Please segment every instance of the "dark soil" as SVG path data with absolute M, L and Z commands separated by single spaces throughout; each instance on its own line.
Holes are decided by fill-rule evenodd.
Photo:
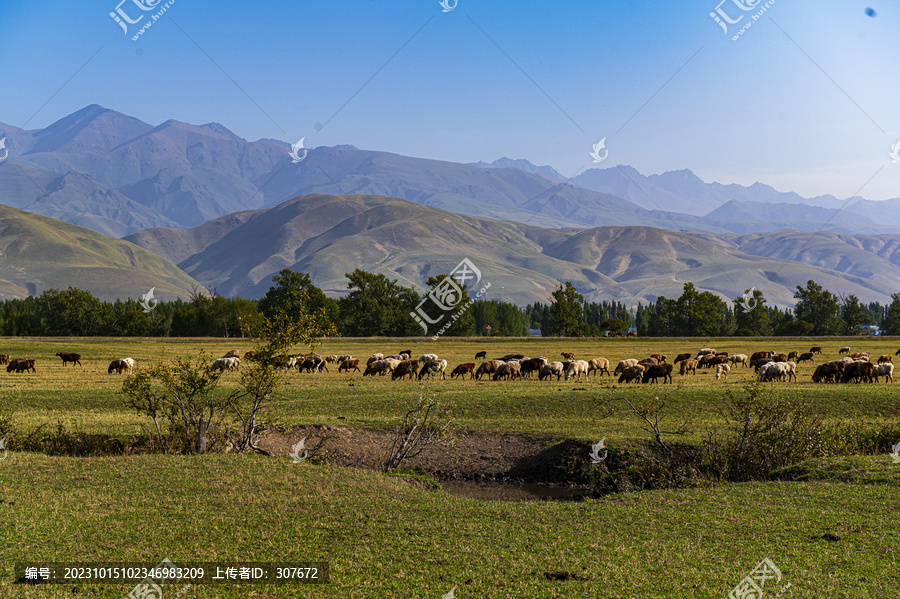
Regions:
M 521 482 L 558 485 L 580 485 L 585 483 L 582 475 L 588 463 L 589 445 L 578 441 L 541 436 L 474 431 L 460 436 L 453 446 L 434 444 L 425 446 L 421 454 L 404 462 L 401 467 L 419 472 L 441 480 L 484 480 L 506 482 Z M 312 451 L 322 439 L 328 437 L 314 457 L 329 464 L 370 469 L 375 469 L 380 457 L 392 446 L 393 433 L 336 426 L 294 426 L 287 435 L 271 431 L 259 443 L 259 447 L 277 455 L 289 456 L 293 445 L 305 437 L 305 448 Z

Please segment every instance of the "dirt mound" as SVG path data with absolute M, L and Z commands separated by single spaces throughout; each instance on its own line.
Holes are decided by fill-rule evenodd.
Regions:
M 581 442 L 544 436 L 475 431 L 461 435 L 453 446 L 435 444 L 426 446 L 421 454 L 404 462 L 403 466 L 441 479 L 516 481 L 549 484 L 576 484 L 582 466 L 587 460 L 589 445 Z M 270 431 L 260 442 L 259 446 L 275 455 L 290 455 L 292 447 L 302 438 L 306 438 L 305 447 L 309 450 L 324 442 L 316 457 L 335 465 L 373 469 L 392 443 L 393 433 L 335 426 L 294 426 L 288 435 Z

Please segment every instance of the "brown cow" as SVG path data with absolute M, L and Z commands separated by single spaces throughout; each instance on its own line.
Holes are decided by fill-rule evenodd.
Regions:
M 352 369 L 358 372 L 360 371 L 359 364 L 360 360 L 353 358 L 347 358 L 339 363 L 338 371 L 339 373 L 345 370 L 349 372 Z
M 456 376 L 458 376 L 464 380 L 466 374 L 469 374 L 471 378 L 475 378 L 474 372 L 475 370 L 475 363 L 465 363 L 457 366 L 451 373 L 451 380 Z
M 7 368 L 7 372 L 12 372 L 14 369 L 17 373 L 30 370 L 36 373 L 35 366 L 36 359 L 29 359 L 17 358 L 11 360 Z
M 81 365 L 80 359 L 80 355 L 76 353 L 61 353 L 59 352 L 55 355 L 62 359 L 64 367 L 66 366 L 67 362 L 72 362 L 74 367 L 75 364 Z

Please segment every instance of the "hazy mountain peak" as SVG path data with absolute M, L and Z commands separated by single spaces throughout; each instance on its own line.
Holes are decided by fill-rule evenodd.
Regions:
M 482 161 L 469 164 L 481 168 L 513 168 L 527 172 L 541 175 L 559 181 L 564 181 L 566 178 L 550 166 L 538 166 L 525 159 L 513 159 L 506 157 L 502 157 L 490 163 Z

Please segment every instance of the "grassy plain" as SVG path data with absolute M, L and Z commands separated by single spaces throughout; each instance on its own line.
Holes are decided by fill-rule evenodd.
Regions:
M 365 470 L 292 463 L 288 458 L 250 455 L 69 457 L 13 452 L 0 463 L 0 562 L 9 574 L 15 561 L 174 561 L 330 561 L 332 582 L 324 586 L 192 586 L 185 597 L 441 597 L 456 586 L 455 597 L 723 597 L 766 556 L 778 565 L 789 588 L 782 597 L 900 598 L 900 493 L 900 468 L 886 455 L 815 460 L 800 467 L 797 482 L 767 482 L 636 493 L 580 502 L 489 503 L 412 487 L 401 480 Z M 752 379 L 752 369 L 737 369 L 723 383 L 708 371 L 675 379 L 675 385 L 616 385 L 607 377 L 586 382 L 433 381 L 427 386 L 452 405 L 455 419 L 464 430 L 548 435 L 592 441 L 604 436 L 610 446 L 643 436 L 634 419 L 598 419 L 598 397 L 668 395 L 667 418 L 695 422 L 687 441 L 698 440 L 704 429 L 722 424 L 717 411 L 728 388 L 737 392 Z M 250 342 L 229 340 L 4 339 L 0 352 L 37 359 L 37 373 L 0 373 L 0 410 L 13 411 L 21 428 L 61 422 L 69 429 L 126 439 L 139 432 L 144 420 L 120 404 L 121 377 L 105 372 L 112 358 L 132 356 L 140 366 L 202 351 L 217 357 L 231 349 L 250 350 Z M 876 355 L 896 352 L 900 339 L 628 339 L 604 340 L 516 339 L 420 341 L 405 339 L 326 340 L 319 353 L 349 353 L 362 359 L 376 351 L 440 354 L 452 367 L 485 348 L 490 358 L 516 352 L 553 357 L 572 350 L 580 357 L 641 358 L 651 353 L 675 354 L 707 347 L 741 354 L 763 349 L 805 351 L 818 344 L 830 360 L 844 344 Z M 283 424 L 323 424 L 375 429 L 390 427 L 419 389 L 415 383 L 331 372 L 319 375 L 292 374 L 267 416 Z M 814 366 L 800 365 L 800 382 L 773 384 L 781 393 L 811 398 L 830 421 L 900 422 L 895 385 L 815 385 L 808 380 Z M 74 597 L 71 586 L 13 586 L 10 575 L 0 578 L 1 597 Z M 124 597 L 130 585 L 79 585 L 78 597 Z M 81 352 L 84 366 L 63 368 L 55 352 Z M 551 580 L 544 574 L 564 571 L 576 576 L 568 581 Z M 824 540 L 824 533 L 840 536 L 840 541 Z

